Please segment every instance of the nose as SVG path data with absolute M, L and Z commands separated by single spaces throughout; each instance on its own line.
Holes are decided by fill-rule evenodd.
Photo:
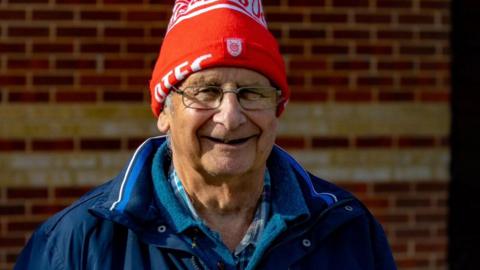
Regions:
M 235 93 L 229 92 L 224 94 L 222 102 L 218 108 L 217 111 L 213 117 L 213 122 L 221 124 L 228 130 L 233 130 L 237 128 L 246 122 L 246 117 L 243 112 L 241 106 L 238 101 Z

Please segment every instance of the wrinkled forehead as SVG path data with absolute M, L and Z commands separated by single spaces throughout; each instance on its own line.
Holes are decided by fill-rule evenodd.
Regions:
M 216 67 L 212 68 L 203 70 L 194 73 L 190 75 L 182 82 L 181 86 L 186 87 L 190 86 L 213 85 L 221 85 L 229 83 L 235 84 L 238 86 L 248 86 L 252 85 L 259 86 L 270 86 L 270 80 L 262 74 L 250 69 L 231 67 Z

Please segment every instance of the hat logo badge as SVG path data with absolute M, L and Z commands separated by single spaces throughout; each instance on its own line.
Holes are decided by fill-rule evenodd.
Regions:
M 236 38 L 229 38 L 227 39 L 226 40 L 227 50 L 230 55 L 234 57 L 238 57 L 242 52 L 243 48 L 242 43 L 242 39 Z

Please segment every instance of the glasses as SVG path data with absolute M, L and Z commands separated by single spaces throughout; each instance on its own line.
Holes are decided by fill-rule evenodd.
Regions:
M 175 88 L 177 87 L 172 86 L 173 91 L 181 95 L 182 95 L 182 102 L 186 107 L 196 109 L 215 109 L 219 107 L 222 102 L 223 98 L 226 93 L 234 93 L 241 107 L 246 110 L 261 110 L 275 108 L 281 101 L 280 97 L 281 91 L 273 87 L 257 86 L 241 87 L 234 90 L 230 90 L 224 91 L 220 86 L 213 86 L 187 87 L 182 90 Z

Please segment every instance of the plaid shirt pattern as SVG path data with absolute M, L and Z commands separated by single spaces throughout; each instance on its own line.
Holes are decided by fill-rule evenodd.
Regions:
M 232 254 L 236 264 L 237 269 L 242 270 L 246 268 L 250 259 L 254 253 L 255 248 L 268 221 L 270 215 L 271 199 L 271 183 L 269 171 L 265 170 L 264 183 L 263 191 L 260 198 L 260 202 L 257 208 L 253 219 L 245 235 Z M 196 212 L 176 172 L 172 166 L 168 178 L 175 195 L 182 205 L 185 207 L 195 220 L 203 222 Z M 220 242 L 227 248 L 223 243 L 219 234 L 213 231 L 209 230 L 206 232 L 212 238 Z

